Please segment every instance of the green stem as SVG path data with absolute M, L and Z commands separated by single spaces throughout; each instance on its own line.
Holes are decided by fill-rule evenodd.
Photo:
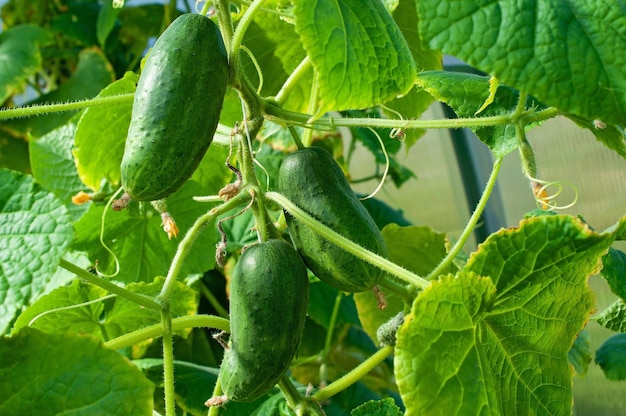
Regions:
M 28 117 L 76 110 L 103 105 L 120 104 L 132 102 L 134 95 L 133 93 L 122 94 L 103 97 L 99 97 L 72 102 L 64 103 L 53 103 L 14 108 L 6 109 L 0 109 L 0 120 L 6 119 Z
M 406 282 L 423 289 L 429 286 L 429 282 L 421 277 L 386 259 L 373 252 L 362 247 L 339 234 L 316 220 L 281 194 L 274 192 L 266 192 L 264 196 L 277 203 L 299 221 L 331 242 L 341 247 L 358 258 L 371 264 L 389 273 Z
M 232 41 L 230 47 L 230 56 L 233 57 L 233 62 L 235 62 L 236 57 L 238 57 L 241 45 L 243 41 L 244 36 L 247 29 L 252 22 L 255 15 L 261 7 L 262 7 L 266 0 L 254 0 L 247 10 L 245 12 L 239 21 L 233 35 Z
M 163 349 L 163 370 L 164 384 L 165 412 L 166 416 L 176 416 L 176 411 L 174 379 L 174 352 L 173 339 L 172 322 L 169 304 L 168 301 L 163 307 L 161 314 L 163 333 L 162 341 Z
M 400 284 L 385 276 L 378 285 L 382 289 L 384 289 L 383 292 L 390 292 L 398 296 L 406 304 L 411 305 L 417 295 L 417 292 L 414 286 L 410 285 L 404 285 Z
M 172 331 L 178 331 L 189 328 L 213 328 L 228 332 L 230 329 L 229 322 L 227 319 L 211 315 L 195 315 L 191 316 L 185 316 L 172 319 Z M 123 349 L 147 340 L 163 336 L 164 331 L 162 324 L 156 324 L 122 335 L 103 344 L 108 348 L 115 350 Z
M 226 0 L 214 0 L 213 5 L 216 11 L 226 51 L 230 54 L 231 48 L 231 44 L 233 36 L 233 26 L 231 17 L 230 6 L 230 1 Z M 210 6 L 210 2 L 208 0 L 202 10 L 202 11 L 205 16 L 208 11 L 208 7 Z
M 299 113 L 283 109 L 268 100 L 264 108 L 266 119 L 280 123 L 292 123 L 303 125 L 322 130 L 333 129 L 338 126 L 353 127 L 371 127 L 413 129 L 442 129 L 507 125 L 512 124 L 518 119 L 523 119 L 525 123 L 529 123 L 549 119 L 561 114 L 556 108 L 550 108 L 537 112 L 530 110 L 524 111 L 520 114 L 508 114 L 484 117 L 431 120 L 406 120 L 371 118 L 345 118 L 321 117 L 312 122 L 308 121 L 314 116 L 307 114 Z
M 217 397 L 222 395 L 223 391 L 221 385 L 221 379 L 218 374 L 218 377 L 215 384 L 213 392 L 212 397 Z M 220 406 L 211 406 L 208 412 L 208 416 L 218 416 L 222 407 Z
M 212 209 L 207 213 L 198 218 L 192 226 L 187 232 L 185 236 L 178 246 L 177 251 L 173 259 L 161 291 L 157 299 L 164 303 L 168 301 L 172 290 L 177 279 L 183 267 L 184 261 L 189 254 L 194 243 L 200 234 L 208 225 L 214 221 L 217 216 L 249 201 L 250 195 L 244 192 L 241 192 L 230 200 L 219 206 Z
M 302 401 L 302 397 L 293 384 L 285 374 L 279 379 L 279 387 L 283 394 L 288 404 L 292 409 L 296 409 Z
M 228 311 L 223 307 L 215 296 L 208 288 L 203 282 L 200 282 L 199 287 L 202 294 L 209 302 L 211 306 L 215 309 L 218 314 L 223 317 L 228 317 Z
M 312 62 L 308 56 L 306 56 L 290 75 L 283 85 L 280 90 L 275 97 L 275 102 L 280 105 L 284 104 L 292 90 L 299 84 L 304 76 L 307 72 L 312 66 Z
M 338 393 L 346 389 L 360 380 L 390 355 L 393 353 L 394 348 L 391 346 L 387 346 L 382 348 L 358 366 L 351 371 L 332 383 L 315 393 L 312 397 L 319 402 L 323 402 Z
M 428 275 L 427 280 L 431 280 L 436 278 L 442 274 L 449 266 L 460 252 L 473 231 L 482 214 L 495 185 L 501 165 L 502 159 L 498 158 L 495 162 L 482 195 L 476 207 L 464 229 L 456 243 L 436 268 Z
M 162 307 L 159 303 L 144 295 L 132 292 L 117 285 L 110 281 L 104 279 L 62 258 L 59 265 L 66 270 L 87 281 L 108 291 L 109 292 L 152 310 L 160 311 Z
M 323 362 L 326 362 L 329 354 L 332 342 L 333 332 L 334 334 L 334 328 L 336 324 L 338 314 L 342 300 L 344 295 L 342 291 L 337 294 L 329 323 L 325 341 L 322 359 Z

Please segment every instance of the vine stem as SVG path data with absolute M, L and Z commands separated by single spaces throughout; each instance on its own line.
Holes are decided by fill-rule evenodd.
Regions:
M 178 246 L 177 251 L 173 259 L 161 291 L 157 299 L 164 303 L 168 301 L 176 281 L 183 267 L 184 261 L 189 254 L 194 243 L 200 234 L 208 225 L 214 221 L 217 216 L 247 202 L 250 198 L 249 194 L 245 192 L 241 192 L 228 201 L 221 205 L 212 209 L 207 213 L 198 218 L 192 226 L 187 232 L 185 236 Z
M 171 322 L 172 331 L 177 331 L 190 328 L 213 328 L 228 332 L 230 328 L 228 319 L 212 315 L 193 315 L 173 318 Z M 163 336 L 163 324 L 159 323 L 125 334 L 104 343 L 105 347 L 115 350 L 126 348 L 146 340 Z
M 55 103 L 29 106 L 13 108 L 0 109 L 0 120 L 7 119 L 28 117 L 63 112 L 78 110 L 91 107 L 132 102 L 135 93 L 128 93 L 102 97 L 97 97 L 89 99 L 65 103 Z
M 555 108 L 550 108 L 537 112 L 530 110 L 508 114 L 484 117 L 430 120 L 406 120 L 371 118 L 345 118 L 321 117 L 311 121 L 313 115 L 294 112 L 282 108 L 267 100 L 264 109 L 266 118 L 270 121 L 296 123 L 324 130 L 332 129 L 339 126 L 348 127 L 371 127 L 413 129 L 442 129 L 491 126 L 514 124 L 515 120 L 522 119 L 527 123 L 549 119 L 559 115 L 560 111 Z
M 312 62 L 308 56 L 306 56 L 295 69 L 290 75 L 276 95 L 275 98 L 276 103 L 282 105 L 287 99 L 292 90 L 298 85 L 303 77 L 306 73 L 312 66 Z
M 258 10 L 262 7 L 266 0 L 254 0 L 247 10 L 245 12 L 239 21 L 233 35 L 230 47 L 231 57 L 237 57 L 246 31 L 253 19 Z
M 404 281 L 423 289 L 429 286 L 429 282 L 423 278 L 384 258 L 375 253 L 360 246 L 319 222 L 284 196 L 276 192 L 266 192 L 265 197 L 277 203 L 299 221 L 319 234 L 358 258 L 367 262 L 391 274 Z
M 62 258 L 59 265 L 66 270 L 87 281 L 108 291 L 109 292 L 152 310 L 159 311 L 162 309 L 161 304 L 146 296 L 141 294 L 132 292 L 111 282 L 91 273 L 84 269 Z
M 319 402 L 322 402 L 347 388 L 361 379 L 385 359 L 393 353 L 394 349 L 392 346 L 385 346 L 348 373 L 322 389 L 316 392 L 312 397 Z
M 172 322 L 169 303 L 168 301 L 163 307 L 161 312 L 161 316 L 163 331 L 162 341 L 163 355 L 163 366 L 164 388 L 165 410 L 166 416 L 176 416 L 174 365 L 174 352 L 173 339 Z
M 495 185 L 500 169 L 502 161 L 502 158 L 497 158 L 493 166 L 491 173 L 480 199 L 476 207 L 464 229 L 455 244 L 436 268 L 427 276 L 427 280 L 431 280 L 436 278 L 444 272 L 460 252 L 473 231 L 482 214 Z

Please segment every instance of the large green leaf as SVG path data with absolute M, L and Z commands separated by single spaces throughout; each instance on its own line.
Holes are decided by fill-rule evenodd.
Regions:
M 369 401 L 359 406 L 351 411 L 351 416 L 402 416 L 402 412 L 394 402 L 393 398 L 387 398 L 383 400 Z
M 143 376 L 140 371 L 121 355 L 102 346 L 101 342 L 89 336 L 45 334 L 31 329 L 26 329 L 12 337 L 0 338 L 0 413 L 4 415 L 39 415 L 43 416 L 70 415 L 152 415 L 154 385 Z
M 44 291 L 73 237 L 72 227 L 67 209 L 53 194 L 45 190 L 33 181 L 32 177 L 12 171 L 0 170 L 0 334 L 5 333 L 18 312 Z
M 100 190 L 104 180 L 116 185 L 120 182 L 120 164 L 124 150 L 125 141 L 129 127 L 133 101 L 132 96 L 126 101 L 104 106 L 99 106 L 86 109 L 80 119 L 75 137 L 75 148 L 73 152 L 80 177 L 83 183 L 95 191 Z M 129 72 L 121 79 L 109 85 L 101 91 L 98 97 L 104 97 L 134 92 L 138 78 L 137 74 Z
M 154 277 L 166 275 L 180 240 L 175 239 L 169 240 L 162 228 L 162 221 L 159 215 L 149 203 L 133 203 L 127 209 L 119 212 L 109 211 L 106 216 L 103 239 L 119 259 L 120 273 L 114 279 L 126 283 L 142 281 L 152 281 Z M 100 233 L 104 206 L 92 204 L 87 212 L 75 225 L 77 236 L 75 248 L 87 252 L 93 263 L 98 262 L 98 269 L 109 274 L 115 272 L 115 260 L 100 242 Z M 206 189 L 193 180 L 188 182 L 178 191 L 167 198 L 168 211 L 175 220 L 183 237 L 196 219 L 208 210 L 206 204 L 193 201 L 193 196 L 206 195 Z M 215 264 L 215 245 L 219 239 L 216 228 L 212 227 L 204 230 L 195 243 L 182 268 L 183 275 L 191 273 L 202 273 L 213 268 Z
M 613 331 L 620 332 L 626 332 L 626 304 L 621 298 L 615 301 L 594 318 L 601 325 Z
M 21 90 L 26 79 L 34 74 L 41 69 L 42 61 L 39 47 L 43 43 L 51 42 L 52 38 L 51 33 L 44 29 L 36 26 L 26 25 L 21 25 L 5 31 L 0 34 L 0 104 L 4 102 L 10 95 Z
M 331 110 L 341 110 L 370 107 L 387 101 L 408 91 L 414 83 L 416 67 L 408 46 L 399 29 L 380 0 L 298 0 L 293 3 L 297 31 L 316 72 L 316 80 L 319 87 L 319 102 L 318 115 Z
M 598 0 L 547 0 L 540 2 L 507 2 L 496 0 L 465 1 L 461 0 L 426 0 L 417 2 L 421 37 L 432 48 L 457 57 L 491 75 L 495 75 L 501 82 L 533 95 L 543 102 L 589 120 L 600 119 L 610 124 L 626 124 L 626 78 L 623 71 L 626 65 L 626 4 L 621 0 L 606 1 Z
M 396 374 L 400 391 L 407 406 L 407 416 L 416 414 L 483 415 L 514 415 L 519 414 L 562 415 L 571 413 L 571 394 L 572 372 L 568 364 L 567 355 L 577 334 L 581 331 L 593 309 L 593 299 L 587 285 L 587 277 L 600 269 L 600 259 L 615 238 L 615 232 L 596 233 L 578 219 L 562 215 L 527 218 L 516 228 L 499 231 L 488 238 L 470 258 L 464 270 L 454 275 L 443 276 L 419 295 L 398 334 L 396 362 Z
M 606 377 L 610 380 L 621 381 L 626 380 L 626 334 L 620 333 L 608 338 L 597 351 L 595 361 L 602 369 Z

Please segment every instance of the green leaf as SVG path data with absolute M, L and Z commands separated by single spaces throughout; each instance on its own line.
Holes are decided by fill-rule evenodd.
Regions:
M 130 122 L 133 101 L 131 95 L 126 102 L 103 106 L 92 107 L 85 110 L 80 119 L 76 133 L 74 154 L 79 175 L 83 183 L 96 192 L 101 189 L 103 179 L 116 186 L 120 181 L 120 165 Z M 134 92 L 138 78 L 137 74 L 128 71 L 123 78 L 109 85 L 101 91 L 98 97 L 104 97 Z
M 616 332 L 626 332 L 626 305 L 622 299 L 618 299 L 610 305 L 595 318 L 598 323 L 606 328 Z
M 540 8 L 535 2 L 503 2 L 492 0 L 473 2 L 449 0 L 428 0 L 417 2 L 420 34 L 429 47 L 457 57 L 519 90 L 529 93 L 545 103 L 589 120 L 600 119 L 609 124 L 626 124 L 626 79 L 623 72 L 626 65 L 626 55 L 621 52 L 626 49 L 626 18 L 623 1 L 608 1 L 570 0 L 565 7 L 560 0 L 542 1 Z
M 41 69 L 42 61 L 40 53 L 40 45 L 48 43 L 52 41 L 52 37 L 51 33 L 44 29 L 33 25 L 19 25 L 0 33 L 0 104 L 13 94 L 22 90 L 24 86 L 23 83 L 31 76 Z
M 102 346 L 101 342 L 88 336 L 52 335 L 29 329 L 25 329 L 15 336 L 0 338 L 0 413 L 7 415 L 39 415 L 44 416 L 89 414 L 94 415 L 152 415 L 153 397 L 154 386 L 123 356 Z
M 447 253 L 448 240 L 444 234 L 434 232 L 431 228 L 422 226 L 400 226 L 396 224 L 390 224 L 383 229 L 382 233 L 388 248 L 388 258 L 395 263 L 419 275 L 425 276 L 438 265 Z M 398 313 L 405 309 L 405 304 L 399 297 L 391 293 L 385 293 L 387 304 L 386 309 L 380 310 L 371 292 L 355 293 L 354 298 L 362 326 L 372 339 L 377 340 L 377 329 Z M 457 271 L 451 268 L 450 272 Z
M 418 31 L 418 19 L 415 0 L 401 0 L 393 13 L 393 17 L 407 42 L 412 55 L 416 63 L 418 70 L 442 70 L 442 53 L 425 48 L 420 39 Z M 432 103 L 433 97 L 415 84 L 407 94 L 385 103 L 385 106 L 390 108 L 400 113 L 404 119 L 418 119 L 428 108 Z M 405 130 L 405 138 L 404 143 L 408 149 L 425 133 L 425 130 L 418 129 Z M 386 115 L 391 118 L 398 118 L 395 114 L 385 111 Z
M 572 347 L 568 353 L 568 363 L 574 368 L 576 375 L 582 377 L 586 375 L 588 370 L 588 366 L 592 359 L 592 354 L 590 342 L 591 338 L 587 330 L 583 330 L 577 336 Z
M 445 103 L 451 107 L 459 117 L 475 117 L 477 112 L 489 97 L 489 78 L 468 73 L 437 71 L 427 71 L 418 74 L 417 84 L 433 95 L 436 99 Z M 472 128 L 472 132 L 492 150 L 497 157 L 502 157 L 519 147 L 513 124 L 503 126 L 488 126 Z M 483 116 L 494 116 L 508 114 L 515 110 L 519 99 L 519 92 L 511 88 L 500 85 L 497 90 L 494 101 L 479 114 Z M 546 107 L 531 97 L 527 100 L 526 107 L 533 107 L 539 109 Z M 529 128 L 537 124 L 529 124 Z
M 95 96 L 105 87 L 114 80 L 114 73 L 104 53 L 96 49 L 85 49 L 79 53 L 77 69 L 68 80 L 55 90 L 27 103 L 29 105 L 37 105 L 51 103 L 59 103 L 91 98 Z M 78 112 L 72 111 L 60 113 L 55 113 L 34 118 L 10 120 L 6 123 L 10 128 L 18 132 L 27 133 L 34 137 L 39 137 L 56 128 L 66 124 Z
M 593 121 L 589 121 L 575 116 L 569 115 L 567 116 L 579 126 L 588 130 L 593 133 L 596 139 L 610 149 L 614 151 L 622 157 L 626 159 L 626 136 L 624 130 L 620 127 L 613 125 L 603 125 Z
M 357 407 L 351 411 L 350 416 L 402 416 L 402 413 L 399 407 L 397 406 L 392 398 L 386 398 L 386 399 L 375 401 L 369 401 Z
M 308 317 L 326 329 L 329 328 L 331 317 L 337 297 L 340 292 L 336 289 L 325 283 L 319 281 L 311 283 L 310 287 Z M 336 319 L 336 324 L 343 323 L 359 325 L 359 319 L 352 296 L 342 295 L 338 313 Z M 373 303 L 377 303 L 371 294 Z
M 99 13 L 98 16 L 96 28 L 96 33 L 99 44 L 104 47 L 107 39 L 114 27 L 119 13 L 121 9 L 113 7 L 113 1 L 111 0 L 104 1 Z
M 606 377 L 610 380 L 620 381 L 626 379 L 626 334 L 621 333 L 612 336 L 602 344 L 602 345 L 596 352 L 595 362 L 602 368 Z
M 32 305 L 24 310 L 17 319 L 13 328 L 14 333 L 26 327 L 30 327 L 46 333 L 65 334 L 82 334 L 102 337 L 102 327 L 100 321 L 104 311 L 103 301 L 92 302 L 108 295 L 105 290 L 79 280 L 75 279 L 70 286 L 62 286 L 41 297 Z
M 626 300 L 626 253 L 616 249 L 610 248 L 607 254 L 602 259 L 602 265 L 603 265 L 601 273 L 602 277 L 606 280 L 612 292 L 618 296 L 623 300 Z
M 177 248 L 179 241 L 175 239 L 169 241 L 161 226 L 161 218 L 149 203 L 133 203 L 127 209 L 119 212 L 109 211 L 106 215 L 103 240 L 113 251 L 119 261 L 120 273 L 114 279 L 126 283 L 153 280 L 154 276 L 166 275 Z M 99 270 L 109 274 L 115 272 L 115 260 L 100 242 L 100 231 L 104 206 L 91 204 L 90 208 L 75 226 L 78 236 L 74 247 L 79 250 L 86 251 L 93 263 L 97 261 Z M 180 231 L 179 235 L 183 237 L 194 221 L 208 210 L 206 204 L 193 201 L 193 196 L 206 194 L 206 189 L 194 181 L 189 181 L 178 191 L 167 198 L 168 211 L 174 218 Z M 194 244 L 181 270 L 181 277 L 187 274 L 200 273 L 212 269 L 215 264 L 214 246 L 219 239 L 216 228 L 207 228 Z
M 39 138 L 35 138 L 29 141 L 29 150 L 33 175 L 42 186 L 56 195 L 66 207 L 74 221 L 78 220 L 88 208 L 88 204 L 78 205 L 72 203 L 72 196 L 85 188 L 78 176 L 77 168 L 72 155 L 72 144 L 76 129 L 76 124 L 71 122 L 54 130 Z
M 16 137 L 9 133 L 4 131 L 0 125 L 0 168 L 5 168 L 18 171 L 25 173 L 31 173 L 31 168 L 29 162 L 28 142 L 22 138 Z
M 363 200 L 361 202 L 372 217 L 378 228 L 382 229 L 389 224 L 396 224 L 400 226 L 407 226 L 411 223 L 405 218 L 402 210 L 393 208 L 386 203 L 374 197 Z M 358 194 L 359 198 L 363 197 L 366 195 Z
M 297 31 L 316 72 L 316 81 L 319 88 L 319 105 L 317 116 L 331 110 L 341 110 L 370 107 L 389 100 L 408 91 L 414 83 L 416 68 L 410 50 L 399 29 L 380 0 L 319 0 L 313 1 L 298 0 L 293 3 Z
M 446 413 L 451 415 L 482 414 L 534 414 L 538 415 L 571 414 L 571 373 L 566 356 L 576 336 L 584 327 L 593 308 L 593 299 L 587 285 L 588 276 L 599 270 L 599 260 L 615 238 L 615 233 L 596 233 L 578 219 L 563 215 L 530 218 L 522 221 L 518 227 L 499 231 L 491 235 L 470 258 L 463 271 L 440 278 L 418 296 L 398 335 L 395 366 L 398 385 L 407 409 L 407 416 L 415 414 L 425 415 Z
M 0 333 L 6 333 L 9 326 L 21 309 L 42 293 L 54 273 L 61 258 L 65 253 L 73 237 L 73 231 L 67 210 L 55 196 L 34 182 L 30 176 L 7 170 L 0 170 L 0 279 L 3 283 L 0 287 Z

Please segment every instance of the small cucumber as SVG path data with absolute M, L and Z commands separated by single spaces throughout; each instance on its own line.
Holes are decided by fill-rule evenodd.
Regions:
M 150 51 L 139 79 L 134 99 L 130 125 L 121 167 L 122 187 L 134 199 L 140 201 L 150 201 L 164 198 L 179 189 L 193 174 L 211 143 L 218 124 L 228 80 L 228 63 L 226 51 L 218 28 L 209 18 L 196 14 L 182 14 L 160 36 Z
M 340 167 L 328 152 L 318 147 L 311 147 L 291 153 L 283 161 L 279 170 L 278 188 L 281 193 L 320 222 L 352 241 L 373 252 L 382 256 L 387 256 L 387 247 L 379 229 L 350 186 Z M 299 222 L 287 213 L 286 217 L 290 234 L 295 246 L 309 269 L 321 280 L 343 291 L 350 292 L 362 292 L 370 289 L 379 283 L 383 275 L 381 270 L 370 264 L 357 258 L 319 235 L 311 229 Z
M 306 268 L 298 254 L 292 246 L 283 240 L 270 240 L 248 248 L 242 255 L 236 265 L 232 275 L 230 291 L 230 325 L 231 331 L 229 346 L 225 353 L 220 370 L 221 388 L 229 401 L 253 401 L 272 389 L 288 368 L 301 339 L 307 309 L 309 288 Z

